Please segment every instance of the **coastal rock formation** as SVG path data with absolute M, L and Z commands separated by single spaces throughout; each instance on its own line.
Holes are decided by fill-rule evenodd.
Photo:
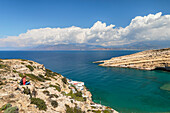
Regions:
M 32 61 L 20 59 L 3 59 L 5 60 L 0 59 L 0 113 L 19 113 L 17 112 L 24 113 L 90 113 L 94 112 L 101 113 L 116 113 L 118 112 L 109 107 L 98 104 L 97 104 L 92 101 L 91 94 L 84 85 L 83 85 L 81 90 L 77 89 L 74 85 L 69 82 L 70 80 L 62 76 L 62 75 L 45 68 L 44 65 Z M 32 84 L 29 85 L 20 85 L 20 81 L 23 76 L 26 76 L 28 81 Z M 73 90 L 74 88 L 74 92 L 73 94 Z
M 123 56 L 112 58 L 110 60 L 98 61 L 93 63 L 103 63 L 98 65 L 102 66 L 119 67 L 133 68 L 137 69 L 146 70 L 153 70 L 158 69 L 170 71 L 170 48 L 164 48 L 166 49 L 150 50 L 149 50 L 133 54 L 129 55 Z

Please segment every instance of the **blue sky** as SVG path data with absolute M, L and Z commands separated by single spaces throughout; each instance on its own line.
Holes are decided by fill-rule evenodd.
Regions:
M 170 0 L 0 0 L 0 48 L 20 48 L 35 47 L 41 45 L 74 44 L 85 44 L 107 46 L 115 46 L 147 41 L 170 41 Z
M 25 32 L 29 29 L 35 29 L 49 27 L 53 28 L 58 27 L 64 27 L 77 26 L 83 28 L 90 27 L 97 21 L 106 22 L 107 25 L 112 24 L 116 25 L 116 27 L 123 27 L 127 26 L 134 17 L 138 16 L 142 16 L 150 14 L 154 14 L 160 12 L 164 15 L 169 14 L 170 10 L 170 0 L 67 0 L 11 0 L 0 0 L 0 38 L 3 38 L 5 36 L 13 36 L 18 35 Z

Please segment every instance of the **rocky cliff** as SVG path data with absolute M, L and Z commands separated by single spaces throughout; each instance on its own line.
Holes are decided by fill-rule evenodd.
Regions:
M 164 48 L 166 49 L 150 50 L 141 52 L 129 55 L 123 56 L 112 58 L 110 60 L 98 61 L 93 63 L 103 63 L 98 65 L 102 66 L 119 67 L 121 67 L 132 68 L 146 70 L 151 70 L 160 69 L 170 71 L 170 48 Z
M 3 59 L 5 60 L 0 59 L 0 113 L 19 113 L 17 112 L 24 113 L 90 113 L 94 112 L 101 113 L 116 113 L 116 111 L 109 107 L 94 103 L 91 98 L 91 94 L 84 85 L 83 87 L 82 85 L 83 89 L 79 90 L 73 85 L 69 83 L 69 79 L 66 78 L 62 76 L 62 75 L 47 69 L 41 64 L 32 61 L 19 59 Z M 20 81 L 23 76 L 26 76 L 28 81 L 32 84 L 29 85 L 20 85 Z M 72 89 L 76 90 L 75 91 L 74 94 Z

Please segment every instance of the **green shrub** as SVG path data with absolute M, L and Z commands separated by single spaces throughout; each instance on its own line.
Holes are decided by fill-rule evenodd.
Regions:
M 83 100 L 86 101 L 88 99 L 85 97 L 83 97 Z
M 29 60 L 23 59 L 19 59 L 22 61 L 27 61 Z
M 66 108 L 66 113 L 84 113 L 80 110 L 82 109 L 76 108 L 78 107 L 70 108 L 69 105 L 65 104 Z
M 75 92 L 75 95 L 72 91 L 72 90 L 67 94 L 65 95 L 70 96 L 72 96 L 70 97 L 78 101 L 84 101 L 83 96 L 82 98 L 82 94 L 81 97 L 79 93 L 77 95 Z
M 58 95 L 54 94 L 50 94 L 50 96 L 49 94 L 50 98 L 55 98 L 53 97 L 57 98 L 60 97 Z
M 58 86 L 50 84 L 49 87 L 53 87 L 57 89 L 55 90 L 58 90 L 60 93 L 61 89 L 60 86 Z
M 44 102 L 45 101 L 39 98 L 31 98 L 31 104 L 33 104 L 38 105 L 36 106 L 40 109 L 38 110 L 46 110 L 47 108 L 46 103 Z
M 60 84 L 56 83 L 56 85 L 60 86 Z
M 90 112 L 92 110 L 88 109 L 87 112 Z
M 99 109 L 98 111 L 92 110 L 92 112 L 97 113 L 101 113 L 101 111 Z
M 34 71 L 34 68 L 30 65 L 26 65 L 26 67 L 30 69 L 30 71 Z
M 0 64 L 0 69 L 2 69 L 6 67 L 6 65 Z
M 18 107 L 11 107 L 7 108 L 4 112 L 5 113 L 18 113 L 18 109 L 19 111 Z
M 51 104 L 54 108 L 58 107 L 58 102 L 57 101 L 53 101 L 52 99 Z
M 32 64 L 34 63 L 30 61 L 29 63 Z
M 0 81 L 0 85 L 3 85 L 3 83 L 4 82 Z
M 13 106 L 9 103 L 4 105 L 0 108 L 0 111 L 6 110 L 8 108 Z
M 56 80 L 58 80 L 53 76 L 57 76 L 55 73 L 48 69 L 46 69 L 46 73 L 45 76 L 50 77 Z
M 62 81 L 66 84 L 67 84 L 67 80 L 65 76 L 63 79 L 62 77 Z
M 50 78 L 46 77 L 42 76 L 44 75 L 39 74 L 39 77 L 45 80 L 52 80 Z
M 75 93 L 76 96 L 81 97 L 82 97 L 82 92 L 78 91 L 79 92 Z
M 25 76 L 21 73 L 19 73 L 19 76 L 22 78 Z
M 2 78 L 2 80 L 6 80 L 6 78 Z
M 15 73 L 17 73 L 17 71 L 15 70 L 12 71 Z
M 49 96 L 50 94 L 50 92 L 46 90 L 44 90 L 43 93 Z
M 65 95 L 67 94 L 63 91 L 62 90 L 61 94 Z
M 27 87 L 25 88 L 26 87 L 22 87 L 24 88 L 23 92 L 25 94 L 30 95 L 31 98 L 32 96 L 30 89 Z
M 44 79 L 40 78 L 41 77 L 36 76 L 33 74 L 24 74 L 27 76 L 34 81 L 34 80 L 38 80 L 39 81 L 44 82 Z
M 57 75 L 60 76 L 62 75 L 56 72 L 54 72 L 57 77 Z
M 108 110 L 104 110 L 103 113 L 112 113 L 112 111 Z

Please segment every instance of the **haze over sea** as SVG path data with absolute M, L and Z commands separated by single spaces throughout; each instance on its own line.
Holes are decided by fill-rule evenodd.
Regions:
M 168 91 L 160 90 L 160 86 L 161 86 L 165 83 L 170 82 L 170 72 L 158 71 L 147 71 L 123 68 L 100 67 L 96 64 L 94 64 L 91 62 L 105 59 L 109 59 L 113 57 L 135 53 L 140 51 L 0 51 L 0 58 L 5 59 L 25 59 L 32 60 L 45 65 L 45 67 L 57 72 L 61 74 L 66 77 L 74 80 L 83 81 L 87 87 L 91 92 L 93 96 L 93 100 L 98 103 L 109 106 L 120 112 L 126 113 L 135 112 L 166 112 L 170 111 L 170 92 Z

